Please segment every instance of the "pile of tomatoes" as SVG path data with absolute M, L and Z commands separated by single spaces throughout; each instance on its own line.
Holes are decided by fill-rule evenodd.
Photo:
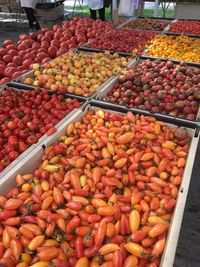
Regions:
M 90 111 L 83 117 L 82 122 L 75 122 L 68 125 L 66 129 L 66 135 L 60 137 L 56 143 L 45 150 L 40 166 L 32 173 L 16 176 L 16 187 L 11 189 L 6 196 L 0 196 L 1 211 L 0 216 L 1 223 L 0 230 L 0 263 L 7 267 L 44 267 L 48 266 L 83 267 L 130 267 L 139 266 L 154 267 L 159 266 L 161 256 L 165 246 L 166 238 L 171 218 L 176 202 L 189 147 L 190 137 L 185 129 L 175 127 L 169 128 L 164 122 L 158 121 L 154 118 L 136 115 L 129 112 L 125 115 L 112 114 L 99 110 L 95 112 Z
M 116 30 L 114 29 L 110 31 L 100 35 L 93 40 L 93 41 L 88 44 L 88 48 L 89 47 L 120 52 L 122 52 L 133 53 L 134 57 L 136 55 L 140 55 L 144 49 L 146 47 L 147 47 L 151 40 L 155 38 L 156 34 L 155 32 L 146 32 L 138 30 Z
M 66 99 L 62 96 L 55 95 L 50 95 L 47 90 L 40 90 L 36 89 L 32 91 L 26 91 L 16 90 L 9 88 L 0 95 L 0 167 L 0 172 L 14 160 L 30 146 L 38 141 L 40 137 L 46 133 L 50 134 L 54 132 L 55 130 L 54 126 L 67 114 L 75 108 L 79 107 L 80 103 L 75 99 Z
M 175 23 L 171 23 L 169 31 L 172 32 L 186 34 L 200 35 L 200 22 L 198 21 L 177 20 Z
M 60 56 L 70 50 L 75 48 L 79 46 L 83 46 L 88 40 L 93 39 L 101 34 L 108 31 L 113 28 L 113 24 L 108 22 L 104 22 L 100 20 L 94 20 L 90 18 L 75 18 L 69 21 L 64 21 L 62 25 L 55 24 L 51 29 L 46 28 L 42 28 L 40 34 L 36 34 L 35 32 L 31 32 L 29 35 L 21 34 L 17 43 L 15 43 L 11 40 L 5 40 L 0 48 L 0 85 L 6 83 L 15 78 L 29 71 L 34 63 L 39 63 L 44 64 L 48 62 L 52 59 L 56 57 Z

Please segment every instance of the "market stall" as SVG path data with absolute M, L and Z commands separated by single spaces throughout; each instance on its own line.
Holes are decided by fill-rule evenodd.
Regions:
M 199 54 L 200 48 L 198 22 L 181 20 L 147 19 L 137 17 L 126 23 L 116 25 L 109 22 L 95 21 L 89 18 L 78 18 L 55 25 L 50 29 L 43 28 L 40 34 L 21 35 L 17 44 L 7 39 L 0 49 L 0 83 L 3 85 L 0 90 L 0 120 L 1 124 L 0 149 L 0 201 L 1 205 L 0 220 L 0 262 L 3 266 L 32 267 L 60 266 L 71 267 L 128 267 L 132 266 L 161 267 L 173 267 L 189 186 L 193 179 L 192 172 L 199 141 L 200 59 Z M 195 24 L 195 30 L 191 25 Z

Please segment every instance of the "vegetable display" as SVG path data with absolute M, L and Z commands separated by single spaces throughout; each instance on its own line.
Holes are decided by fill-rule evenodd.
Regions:
M 128 59 L 124 57 L 120 57 L 117 53 L 113 55 L 108 52 L 102 53 L 93 53 L 71 52 L 44 65 L 44 68 L 39 65 L 40 64 L 33 65 L 34 74 L 35 78 L 26 78 L 24 81 L 25 84 L 37 86 L 45 88 L 57 92 L 72 93 L 77 95 L 88 96 L 95 93 L 99 86 L 111 77 L 118 74 L 121 70 L 127 66 Z
M 157 112 L 177 117 L 185 118 L 191 120 L 195 120 L 199 108 L 200 92 L 200 68 L 190 67 L 185 63 L 176 64 L 171 61 L 162 61 L 158 59 L 154 61 L 148 59 L 140 61 L 137 65 L 125 70 L 118 78 L 118 81 L 103 99 L 108 102 L 116 103 L 121 105 L 148 110 L 153 112 Z
M 0 263 L 10 267 L 44 267 L 49 266 L 102 267 L 159 266 L 161 256 L 164 249 L 170 222 L 181 182 L 189 147 L 190 137 L 185 129 L 175 127 L 169 128 L 164 122 L 158 121 L 154 118 L 136 115 L 129 112 L 125 115 L 106 113 L 102 110 L 90 111 L 83 117 L 82 121 L 69 124 L 66 129 L 66 135 L 61 136 L 55 144 L 45 149 L 41 163 L 33 173 L 17 174 L 16 179 L 16 187 L 12 188 L 5 196 L 0 196 L 1 209 L 0 216 L 1 221 L 0 234 Z
M 33 144 L 37 143 L 40 138 L 46 133 L 50 136 L 56 129 L 53 127 L 70 112 L 75 108 L 79 108 L 80 104 L 76 99 L 66 99 L 62 96 L 54 95 L 50 95 L 47 90 L 40 90 L 26 91 L 16 90 L 9 88 L 0 95 L 0 129 L 1 127 L 0 136 L 0 172 L 29 147 Z
M 200 21 L 192 21 L 182 20 L 178 20 L 174 23 L 172 23 L 169 29 L 170 32 L 186 34 L 200 35 Z
M 108 22 L 104 22 L 100 20 L 95 21 L 89 18 L 75 18 L 70 21 L 64 21 L 62 25 L 55 25 L 50 29 L 46 28 L 42 28 L 40 35 L 33 32 L 28 35 L 22 33 L 19 37 L 19 41 L 15 43 L 11 40 L 5 40 L 2 47 L 0 47 L 0 85 L 6 83 L 15 78 L 29 71 L 34 63 L 41 63 L 43 64 L 50 61 L 50 60 L 67 52 L 71 49 L 75 48 L 79 46 L 83 46 L 87 41 L 93 39 L 97 36 L 112 29 L 113 24 Z
M 110 50 L 118 52 L 124 52 L 131 53 L 134 55 L 132 56 L 140 55 L 144 49 L 145 48 L 146 48 L 149 43 L 149 41 L 153 39 L 157 34 L 154 32 L 145 32 L 137 30 L 130 30 L 132 31 L 124 30 L 111 30 L 110 32 L 103 34 L 95 38 L 92 42 L 87 45 L 88 47 L 104 49 L 105 50 Z
M 124 25 L 123 29 L 134 29 L 147 30 L 154 31 L 152 30 L 158 31 L 162 31 L 168 26 L 171 21 L 169 20 L 152 19 L 148 18 L 143 18 L 145 19 L 137 19 L 132 21 L 125 25 Z
M 162 36 L 157 36 L 152 42 L 152 46 L 150 46 L 147 55 L 152 56 L 164 58 L 174 59 L 187 61 L 194 62 L 200 62 L 200 39 L 197 39 L 191 38 L 187 36 L 180 36 L 160 35 Z

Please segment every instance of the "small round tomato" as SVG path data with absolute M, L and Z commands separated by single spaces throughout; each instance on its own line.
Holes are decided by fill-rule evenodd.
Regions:
M 11 151 L 8 155 L 9 159 L 12 161 L 16 159 L 19 155 L 19 153 L 15 151 Z

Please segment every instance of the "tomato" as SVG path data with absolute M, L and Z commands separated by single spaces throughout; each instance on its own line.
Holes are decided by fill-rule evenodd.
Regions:
M 126 267 L 134 267 L 138 266 L 138 258 L 136 256 L 132 255 L 128 256 L 130 257 L 127 257 L 125 261 L 123 266 Z
M 163 252 L 165 244 L 165 239 L 160 239 L 162 240 L 157 241 L 153 247 L 153 249 L 151 253 L 152 253 L 152 255 L 157 257 Z
M 120 250 L 118 250 L 114 252 L 113 257 L 113 267 L 121 267 L 123 262 L 123 259 L 122 254 Z
M 78 258 L 79 258 L 83 257 L 84 253 L 83 247 L 84 249 L 83 243 L 83 239 L 80 237 L 78 237 L 75 242 L 75 253 L 77 257 Z
M 39 235 L 37 236 L 31 240 L 31 241 L 28 246 L 28 249 L 31 250 L 35 250 L 40 246 L 43 244 L 44 240 L 44 236 L 43 235 Z
M 140 223 L 140 215 L 138 211 L 137 210 L 133 210 L 133 212 L 132 210 L 129 216 L 129 221 L 131 232 L 133 233 L 137 231 L 139 227 Z
M 102 244 L 103 240 L 104 240 L 106 233 L 106 231 L 107 227 L 106 222 L 102 221 L 101 223 L 100 221 L 99 227 L 95 235 L 95 245 L 97 246 L 101 244 Z
M 75 267 L 89 267 L 89 261 L 87 257 L 82 257 L 76 262 Z
M 116 208 L 114 207 L 109 206 L 105 207 L 100 207 L 97 209 L 97 213 L 102 216 L 111 216 L 115 214 L 116 210 Z
M 124 245 L 125 249 L 130 253 L 135 256 L 141 258 L 145 257 L 147 254 L 144 248 L 139 245 L 135 243 L 128 243 Z
M 111 244 L 106 244 L 101 247 L 99 251 L 99 252 L 101 255 L 105 255 L 116 251 L 120 249 L 121 248 L 117 245 L 113 243 L 109 243 Z
M 19 153 L 15 151 L 11 151 L 8 155 L 8 158 L 12 161 L 16 159 L 19 155 Z
M 150 231 L 148 233 L 149 237 L 154 238 L 162 234 L 167 230 L 168 226 L 167 224 L 158 224 L 154 225 Z
M 55 247 L 41 247 L 41 249 L 38 254 L 38 258 L 39 257 L 41 261 L 47 261 L 52 260 L 56 258 L 58 254 L 58 249 Z

